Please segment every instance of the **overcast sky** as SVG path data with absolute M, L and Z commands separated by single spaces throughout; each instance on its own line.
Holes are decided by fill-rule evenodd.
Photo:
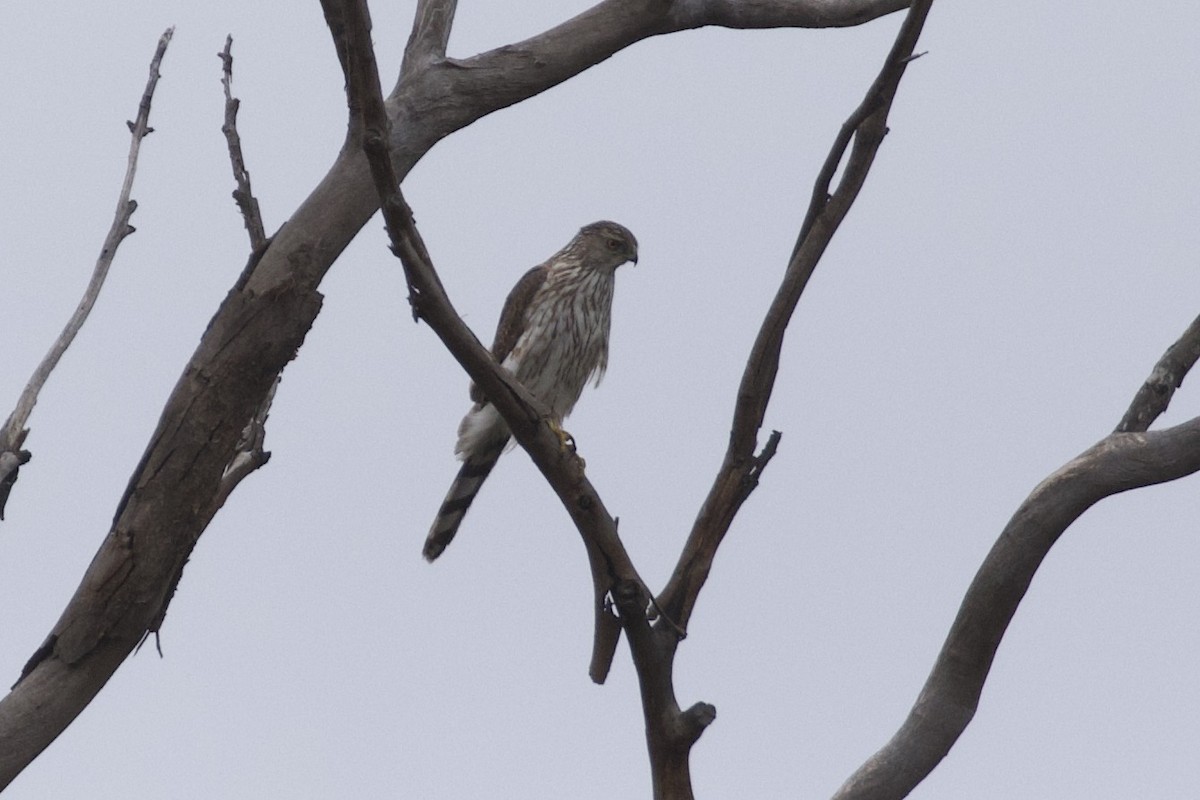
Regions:
M 719 714 L 691 754 L 699 797 L 825 798 L 894 731 L 914 701 L 976 567 L 1017 505 L 1044 476 L 1112 430 L 1150 367 L 1200 310 L 1199 11 L 1184 3 L 935 3 L 867 187 L 821 264 L 791 326 L 766 426 L 783 431 L 782 447 L 724 543 L 676 663 L 680 703 L 713 702 Z M 589 682 L 590 588 L 584 550 L 565 512 L 520 450 L 503 458 L 448 552 L 432 567 L 419 558 L 424 536 L 454 472 L 454 428 L 468 405 L 465 376 L 427 327 L 412 324 L 401 273 L 375 218 L 322 284 L 326 307 L 280 387 L 267 430 L 271 464 L 245 481 L 199 542 L 165 622 L 162 660 L 149 648 L 130 658 L 92 705 L 8 790 L 12 798 L 648 798 L 649 776 L 634 674 L 623 643 L 607 686 Z M 175 24 L 134 191 L 139 207 L 96 311 L 42 395 L 27 445 L 32 451 L 0 527 L 0 676 L 10 683 L 56 621 L 99 545 L 168 393 L 248 252 L 222 138 L 218 51 L 232 32 L 244 151 L 270 231 L 282 224 L 330 166 L 346 130 L 342 78 L 317 2 L 7 3 L 0 28 L 6 110 L 0 120 L 1 418 L 78 301 L 111 220 L 147 64 L 162 29 Z M 646 40 L 562 86 L 483 120 L 437 145 L 404 186 L 450 296 L 485 341 L 511 283 L 594 219 L 617 219 L 640 238 L 640 264 L 619 271 L 608 377 L 585 394 L 568 425 L 641 573 L 655 589 L 664 584 L 723 453 L 739 372 L 794 241 L 815 174 L 840 123 L 860 101 L 901 22 L 899 15 L 848 31 L 698 31 Z M 974 723 L 914 798 L 1192 798 L 1200 730 L 1197 483 L 1191 479 L 1102 501 L 1069 530 L 1040 571 L 1000 650 Z M 462 2 L 449 50 L 462 57 L 529 36 L 587 7 L 584 1 Z M 372 6 L 384 86 L 393 83 L 414 3 Z M 1200 415 L 1200 398 L 1189 381 L 1162 423 Z

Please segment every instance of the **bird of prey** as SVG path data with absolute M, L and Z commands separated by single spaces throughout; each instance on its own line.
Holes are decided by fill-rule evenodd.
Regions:
M 624 262 L 637 262 L 637 240 L 629 230 L 615 222 L 601 221 L 584 226 L 565 247 L 542 264 L 529 270 L 517 283 L 504 302 L 491 352 L 504 369 L 550 409 L 552 423 L 558 426 L 574 407 L 586 383 L 594 374 L 597 385 L 606 369 L 615 272 Z M 455 453 L 463 463 L 444 500 L 424 544 L 423 555 L 429 562 L 437 558 L 451 541 L 473 500 L 512 437 L 501 415 L 474 384 L 469 392 L 474 403 L 459 425 Z

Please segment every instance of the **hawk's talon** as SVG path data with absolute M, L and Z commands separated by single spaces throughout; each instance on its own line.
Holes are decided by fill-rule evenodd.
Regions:
M 585 470 L 586 464 L 584 459 L 577 454 L 576 442 L 571 434 L 563 429 L 557 421 L 552 419 L 548 421 L 548 425 L 558 438 L 560 443 L 560 452 L 566 452 L 568 451 L 578 459 L 580 468 Z
M 560 444 L 560 450 L 566 451 L 568 447 L 573 454 L 576 450 L 576 445 L 573 436 L 562 428 L 560 423 L 552 419 L 547 422 L 551 430 L 558 437 Z

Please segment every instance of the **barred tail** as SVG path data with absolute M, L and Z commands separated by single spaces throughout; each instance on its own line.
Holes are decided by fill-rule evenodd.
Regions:
M 466 458 L 451 486 L 425 541 L 422 556 L 431 563 L 440 555 L 453 539 L 467 511 L 503 452 L 507 437 L 498 448 L 489 448 L 486 452 Z

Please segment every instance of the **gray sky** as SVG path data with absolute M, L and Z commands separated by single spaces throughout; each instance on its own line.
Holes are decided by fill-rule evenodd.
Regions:
M 1200 310 L 1200 162 L 1194 155 L 1200 116 L 1200 11 L 1172 2 L 935 4 L 874 171 L 796 312 L 766 426 L 784 431 L 780 451 L 728 536 L 676 664 L 680 702 L 712 701 L 719 716 L 693 751 L 693 778 L 700 797 L 826 797 L 894 731 L 917 694 L 975 569 L 1017 504 L 1044 476 L 1109 432 L 1160 354 Z M 647 797 L 650 784 L 634 675 L 623 643 L 607 686 L 587 680 L 591 613 L 586 556 L 566 514 L 521 451 L 505 456 L 442 561 L 425 565 L 419 547 L 456 467 L 451 452 L 468 380 L 426 327 L 411 323 L 401 273 L 374 219 L 324 282 L 325 309 L 284 379 L 267 428 L 272 463 L 245 482 L 199 543 L 168 614 L 161 660 L 149 649 L 130 659 L 77 722 L 10 787 L 11 798 Z M 1 417 L 77 302 L 112 216 L 133 117 L 157 36 L 175 23 L 134 193 L 140 205 L 97 310 L 46 389 L 31 421 L 34 461 L 23 471 L 0 531 L 0 671 L 11 681 L 57 619 L 96 549 L 174 381 L 246 257 L 222 135 L 218 51 L 232 32 L 245 154 L 270 230 L 277 229 L 330 165 L 345 131 L 342 79 L 317 3 L 10 4 L 0 35 L 7 82 L 0 131 L 0 266 L 4 297 Z M 701 31 L 650 39 L 538 98 L 485 119 L 436 146 L 405 187 L 455 305 L 487 340 L 508 287 L 589 221 L 612 217 L 638 234 L 641 264 L 619 272 L 609 376 L 584 396 L 568 425 L 643 577 L 662 586 L 722 455 L 740 368 L 795 238 L 814 176 L 840 123 L 862 98 L 901 20 L 897 16 L 851 31 Z M 1002 645 L 975 721 L 945 762 L 912 796 L 926 799 L 1192 797 L 1199 730 L 1196 482 L 1186 481 L 1105 500 L 1071 528 L 1045 563 Z M 464 56 L 539 32 L 589 2 L 461 3 L 450 54 Z M 372 7 L 384 76 L 395 76 L 413 2 Z M 1200 414 L 1200 399 L 1188 382 L 1163 424 Z

